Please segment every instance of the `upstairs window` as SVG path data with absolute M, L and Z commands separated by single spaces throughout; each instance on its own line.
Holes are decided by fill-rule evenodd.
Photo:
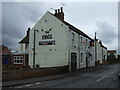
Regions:
M 81 40 L 81 47 L 82 45 L 83 39 L 82 36 L 80 42 Z
M 86 48 L 88 44 L 88 40 L 86 38 Z
M 72 44 L 74 44 L 75 40 L 75 35 L 72 31 Z

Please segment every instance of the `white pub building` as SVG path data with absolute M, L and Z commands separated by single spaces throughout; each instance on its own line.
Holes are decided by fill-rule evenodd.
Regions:
M 103 45 L 99 45 L 101 48 L 95 49 L 94 39 L 91 38 L 86 34 L 72 25 L 65 21 L 64 20 L 64 13 L 62 7 L 59 9 L 54 11 L 56 12 L 53 14 L 48 11 L 45 14 L 33 27 L 29 32 L 29 65 L 31 68 L 35 68 L 37 67 L 41 68 L 58 67 L 68 67 L 69 69 L 69 71 L 74 71 L 78 69 L 83 68 L 94 66 L 95 66 L 95 61 L 98 61 L 96 60 L 95 59 L 95 55 L 100 56 L 95 53 L 96 51 L 97 50 L 102 48 Z M 102 54 L 101 58 L 102 60 L 104 56 L 105 61 L 108 54 L 103 52 L 107 52 L 107 48 L 100 53 L 101 54 Z M 22 50 L 21 48 L 20 46 L 20 50 Z

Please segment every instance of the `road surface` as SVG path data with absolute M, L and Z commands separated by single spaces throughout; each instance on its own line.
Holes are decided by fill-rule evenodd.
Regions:
M 118 64 L 113 64 L 115 65 L 108 65 L 107 67 L 97 70 L 93 72 L 91 71 L 92 72 L 87 72 L 80 74 L 78 73 L 77 75 L 66 77 L 59 79 L 48 81 L 40 82 L 29 84 L 16 86 L 10 87 L 8 88 L 118 88 L 119 85 L 120 87 L 120 81 L 119 81 L 117 76 L 118 72 Z

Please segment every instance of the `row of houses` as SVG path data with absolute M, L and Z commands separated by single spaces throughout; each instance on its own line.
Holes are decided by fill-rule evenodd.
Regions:
M 93 39 L 81 30 L 75 27 L 69 23 L 64 20 L 64 14 L 62 6 L 60 9 L 54 11 L 56 12 L 53 14 L 48 11 L 44 14 L 42 18 L 31 28 L 28 28 L 26 36 L 19 42 L 19 51 L 18 53 L 13 55 L 12 60 L 13 64 L 17 64 L 28 65 L 32 68 L 41 68 L 60 67 L 58 68 L 64 67 L 68 67 L 69 69 L 69 71 L 74 71 L 78 69 L 83 68 L 95 66 L 95 64 L 99 62 L 101 64 L 105 61 L 107 60 L 107 48 L 103 45 L 101 40 L 97 39 L 96 40 L 96 34 L 94 39 Z

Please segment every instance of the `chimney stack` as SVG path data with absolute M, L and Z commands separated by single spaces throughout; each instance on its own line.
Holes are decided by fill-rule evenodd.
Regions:
M 63 8 L 61 6 L 61 13 L 63 13 Z
M 60 13 L 60 9 L 58 9 L 58 13 Z
M 27 31 L 27 36 L 29 36 L 30 26 Z
M 59 10 L 58 8 L 58 12 L 56 9 L 55 12 L 54 16 L 55 16 L 62 21 L 64 21 L 64 14 L 62 6 Z
M 55 14 L 57 14 L 57 10 L 55 10 Z

